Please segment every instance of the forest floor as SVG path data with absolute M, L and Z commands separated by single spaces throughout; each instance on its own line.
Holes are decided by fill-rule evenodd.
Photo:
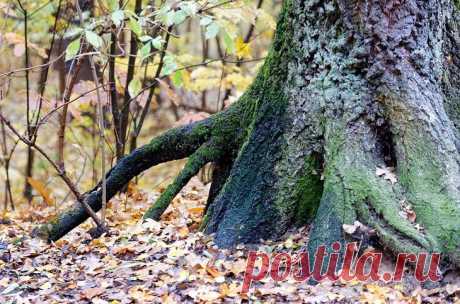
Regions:
M 444 278 L 444 282 L 425 289 L 409 275 L 401 283 L 365 282 L 325 282 L 312 286 L 305 282 L 297 283 L 292 279 L 282 282 L 275 282 L 268 277 L 260 282 L 254 283 L 247 294 L 242 294 L 241 290 L 249 249 L 241 245 L 232 251 L 219 249 L 212 243 L 212 237 L 204 235 L 198 231 L 209 186 L 204 186 L 196 177 L 187 186 L 174 201 L 160 222 L 150 221 L 141 224 L 141 216 L 148 206 L 158 197 L 158 193 L 145 193 L 134 188 L 126 195 L 119 195 L 111 201 L 107 217 L 110 224 L 110 235 L 93 240 L 86 232 L 92 224 L 88 221 L 54 244 L 47 244 L 37 239 L 30 238 L 29 233 L 37 223 L 45 221 L 55 212 L 54 207 L 38 208 L 24 208 L 10 214 L 0 225 L 0 303 L 193 303 L 231 303 L 245 301 L 257 303 L 428 303 L 460 303 L 460 280 L 457 273 Z M 257 250 L 270 254 L 274 252 L 295 252 L 305 244 L 308 238 L 308 230 L 304 228 L 292 232 L 279 242 L 263 242 Z

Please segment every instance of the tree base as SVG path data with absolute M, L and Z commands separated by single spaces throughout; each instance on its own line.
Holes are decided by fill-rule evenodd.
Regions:
M 349 6 L 340 1 L 311 1 L 287 0 L 284 4 L 271 50 L 254 83 L 238 102 L 226 110 L 198 123 L 169 131 L 120 161 L 107 175 L 107 195 L 109 199 L 132 178 L 148 168 L 162 162 L 189 157 L 184 169 L 147 213 L 145 217 L 158 219 L 178 192 L 206 163 L 213 162 L 216 166 L 203 224 L 204 232 L 215 233 L 215 242 L 225 248 L 241 243 L 256 243 L 261 239 L 278 238 L 293 226 L 309 223 L 313 225 L 308 246 L 311 255 L 320 244 L 328 246 L 337 241 L 343 244 L 349 237 L 343 228 L 358 221 L 374 230 L 383 246 L 395 252 L 441 252 L 453 265 L 460 266 L 460 169 L 458 115 L 448 110 L 458 108 L 460 97 L 458 86 L 450 76 L 456 77 L 460 60 L 455 59 L 456 68 L 446 67 L 446 77 L 441 77 L 435 68 L 459 41 L 448 36 L 435 20 L 443 16 L 449 21 L 459 17 L 450 2 L 406 0 L 398 5 L 381 6 L 379 1 L 371 1 L 368 6 Z M 50 223 L 36 230 L 43 237 L 55 241 L 87 218 L 86 213 L 79 205 L 66 211 Z M 101 208 L 101 191 L 99 186 L 87 193 L 87 202 L 95 211 Z M 442 45 L 442 39 L 451 42 L 445 44 L 446 49 L 433 50 L 433 45 Z M 408 208 L 414 212 L 415 219 L 400 214 Z

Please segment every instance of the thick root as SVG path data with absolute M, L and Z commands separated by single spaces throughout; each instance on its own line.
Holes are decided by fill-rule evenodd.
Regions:
M 159 220 L 161 216 L 174 198 L 179 192 L 188 182 L 192 177 L 196 175 L 201 168 L 208 163 L 221 157 L 223 153 L 222 149 L 210 143 L 206 143 L 198 149 L 195 153 L 190 156 L 184 168 L 176 178 L 173 183 L 168 186 L 151 208 L 148 209 L 144 216 L 144 219 L 151 218 L 149 219 Z
M 347 130 L 347 128 L 328 127 L 326 146 L 326 165 L 324 174 L 325 180 L 324 190 L 319 209 L 315 218 L 310 235 L 308 247 L 309 254 L 313 258 L 318 246 L 324 245 L 330 248 L 331 244 L 338 241 L 342 244 L 342 254 L 345 241 L 361 241 L 345 233 L 343 229 L 343 224 L 352 225 L 356 220 L 374 229 L 382 244 L 395 252 L 410 252 L 417 253 L 423 251 L 433 252 L 440 249 L 435 238 L 418 230 L 415 224 L 400 215 L 400 202 L 405 200 L 400 186 L 376 175 L 376 168 L 380 166 L 386 166 L 383 153 L 377 150 L 379 137 L 365 122 L 358 122 L 353 128 L 353 132 L 349 129 L 343 133 L 334 130 Z M 369 150 L 364 147 L 375 147 Z
M 106 175 L 107 200 L 112 198 L 118 191 L 122 190 L 131 179 L 146 170 L 158 164 L 192 156 L 183 172 L 169 188 L 156 205 L 152 207 L 146 217 L 158 217 L 179 190 L 193 175 L 195 171 L 199 170 L 205 163 L 219 160 L 226 153 L 230 154 L 237 150 L 246 133 L 244 132 L 250 118 L 250 113 L 246 113 L 246 105 L 251 103 L 251 93 L 249 92 L 240 98 L 240 102 L 227 109 L 204 120 L 185 126 L 172 129 L 154 139 L 148 144 L 135 150 L 117 163 Z M 49 241 L 56 241 L 86 220 L 89 216 L 80 204 L 76 204 L 57 216 L 49 222 L 34 229 L 31 235 L 40 237 Z M 100 182 L 95 188 L 85 194 L 85 199 L 94 211 L 100 210 L 102 206 L 101 200 L 102 192 Z
M 426 170 L 433 163 L 433 159 L 424 159 L 423 155 L 436 155 L 436 153 L 426 151 L 422 154 L 410 154 L 402 159 L 398 158 L 397 163 L 399 168 L 397 180 L 390 181 L 376 175 L 376 167 L 386 167 L 384 155 L 377 150 L 379 137 L 363 122 L 353 126 L 353 131 L 342 126 L 329 127 L 326 133 L 325 156 L 326 165 L 324 173 L 325 181 L 323 197 L 310 234 L 308 250 L 312 258 L 319 245 L 329 246 L 337 241 L 343 244 L 351 236 L 344 233 L 342 226 L 345 224 L 352 225 L 356 219 L 375 231 L 382 245 L 396 253 L 407 252 L 415 253 L 428 252 L 436 252 L 445 254 L 444 258 L 458 266 L 459 246 L 458 232 L 460 232 L 458 219 L 459 215 L 457 200 L 448 197 L 448 188 L 438 189 L 442 186 L 441 176 L 435 179 L 431 177 Z M 414 207 L 417 219 L 411 221 L 401 212 L 403 208 Z M 398 144 L 414 153 L 417 145 L 412 141 Z M 408 161 L 425 160 L 419 163 L 411 162 L 410 169 L 406 167 Z M 365 146 L 374 148 L 365 150 Z M 426 149 L 430 145 L 422 145 Z M 334 130 L 346 130 L 337 132 Z
M 191 154 L 212 136 L 213 119 L 208 119 L 194 124 L 170 130 L 164 134 L 156 138 L 146 145 L 137 149 L 121 160 L 108 172 L 106 177 L 107 199 L 111 198 L 127 184 L 131 179 L 147 169 L 157 164 L 173 160 L 184 158 Z M 55 241 L 57 240 L 82 223 L 88 218 L 88 214 L 80 204 L 75 205 L 64 211 L 49 222 L 38 227 L 31 234 L 40 237 L 49 241 Z M 97 212 L 102 207 L 101 198 L 101 183 L 92 190 L 85 194 L 85 200 L 93 210 Z

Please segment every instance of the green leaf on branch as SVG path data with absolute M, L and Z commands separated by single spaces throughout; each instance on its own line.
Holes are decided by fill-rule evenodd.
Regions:
M 147 42 L 140 50 L 141 59 L 143 60 L 147 59 L 150 56 L 151 52 L 151 43 L 149 42 Z
M 178 25 L 185 21 L 185 20 L 187 17 L 188 16 L 186 12 L 182 10 L 179 10 L 174 13 L 173 21 L 175 25 Z
M 85 31 L 85 37 L 88 42 L 96 49 L 98 49 L 102 47 L 103 43 L 103 39 L 93 31 Z
M 203 16 L 205 17 L 201 18 L 200 23 L 201 26 L 205 26 L 209 25 L 212 21 L 212 18 L 208 16 Z
M 224 31 L 223 35 L 224 45 L 227 53 L 232 54 L 235 52 L 235 45 L 234 41 L 230 35 L 229 35 L 227 31 Z
M 130 17 L 130 20 L 128 24 L 129 29 L 135 34 L 139 37 L 141 36 L 142 30 L 140 25 L 136 19 L 132 17 Z
M 172 76 L 171 78 L 174 85 L 179 88 L 182 86 L 183 82 L 182 71 L 176 71 Z
M 206 28 L 205 38 L 208 39 L 212 39 L 212 38 L 216 37 L 219 32 L 220 28 L 218 24 L 215 22 L 211 22 Z
M 184 13 L 188 16 L 193 16 L 197 13 L 198 9 L 198 5 L 196 2 L 192 1 L 184 1 L 179 4 L 179 6 Z
M 152 45 L 157 49 L 159 50 L 161 49 L 164 42 L 165 42 L 161 36 L 159 36 L 155 37 L 155 38 L 151 40 Z
M 141 87 L 141 83 L 139 79 L 132 79 L 128 86 L 128 91 L 131 98 L 133 98 L 139 94 L 142 88 Z
M 169 75 L 177 69 L 177 64 L 174 57 L 173 56 L 168 54 L 168 55 L 165 56 L 163 60 L 164 64 L 161 73 L 162 76 L 166 76 Z
M 119 27 L 123 21 L 124 19 L 124 11 L 122 10 L 115 10 L 111 15 L 111 19 L 116 26 Z
M 76 37 L 76 36 L 80 36 L 80 35 L 83 31 L 83 29 L 79 27 L 70 27 L 70 29 L 64 33 L 63 37 L 67 39 L 72 39 Z
M 80 49 L 80 37 L 70 43 L 67 47 L 66 49 L 65 60 L 66 61 L 73 59 L 78 53 Z
M 142 35 L 144 36 L 140 36 L 139 39 L 141 42 L 145 43 L 153 39 L 151 36 L 147 35 Z

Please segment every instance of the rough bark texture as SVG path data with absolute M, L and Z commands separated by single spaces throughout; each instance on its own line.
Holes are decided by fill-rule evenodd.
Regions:
M 256 91 L 260 81 L 264 88 L 256 95 L 258 106 L 250 132 L 235 161 L 227 182 L 209 209 L 206 231 L 216 233 L 216 240 L 221 246 L 278 236 L 293 224 L 298 210 L 314 210 L 319 201 L 320 206 L 314 221 L 309 246 L 312 251 L 318 245 L 345 240 L 341 225 L 359 220 L 376 229 L 384 244 L 394 250 L 457 252 L 459 226 L 459 157 L 457 147 L 459 90 L 458 79 L 458 15 L 451 1 L 293 1 L 285 4 L 270 57 L 252 89 Z M 375 171 L 378 167 L 396 166 L 399 182 L 394 185 L 376 176 Z M 401 204 L 410 204 L 415 210 L 421 230 L 399 215 Z M 324 160 L 324 186 L 319 180 L 318 160 Z M 301 218 L 306 221 L 313 212 L 306 212 Z
M 112 196 L 135 175 L 157 163 L 189 156 L 189 160 L 183 171 L 147 213 L 147 217 L 159 218 L 172 199 L 188 180 L 206 163 L 215 162 L 214 177 L 203 223 L 204 231 L 215 234 L 216 243 L 222 246 L 231 246 L 241 242 L 256 242 L 262 238 L 278 238 L 293 226 L 313 222 L 308 248 L 313 252 L 318 245 L 346 240 L 343 224 L 352 224 L 357 220 L 375 229 L 383 245 L 396 252 L 440 251 L 455 264 L 460 267 L 460 159 L 459 155 L 460 99 L 460 15 L 453 0 L 359 0 L 285 0 L 273 44 L 265 63 L 251 87 L 238 102 L 225 111 L 188 127 L 171 130 L 125 158 L 108 173 L 108 197 Z M 65 212 L 49 225 L 42 226 L 38 231 L 49 240 L 56 240 L 88 217 L 79 206 Z M 397 182 L 393 183 L 376 175 L 376 167 L 395 167 Z M 401 205 L 411 205 L 417 216 L 415 224 L 400 215 Z M 96 188 L 87 195 L 92 208 L 100 209 L 100 190 Z

